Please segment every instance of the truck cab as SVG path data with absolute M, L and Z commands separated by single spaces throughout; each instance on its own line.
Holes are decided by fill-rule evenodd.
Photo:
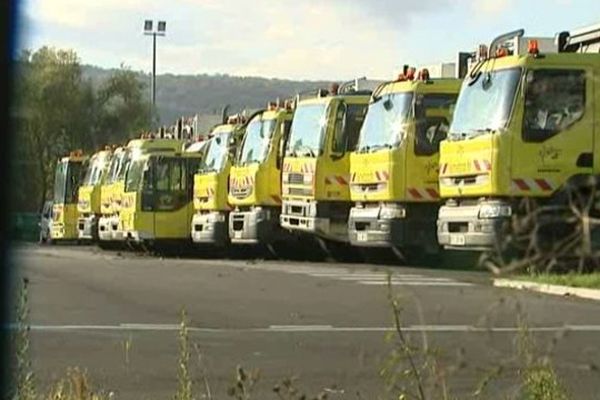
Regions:
M 321 242 L 348 243 L 347 223 L 351 204 L 349 185 L 350 179 L 350 154 L 356 147 L 361 127 L 366 115 L 371 92 L 340 88 L 339 91 L 334 87 L 330 94 L 325 89 L 303 96 L 299 94 L 283 163 L 282 180 L 282 197 L 281 226 L 291 231 L 315 235 Z
M 123 199 L 119 215 L 120 221 L 125 239 L 133 244 L 156 245 L 177 242 L 188 242 L 190 235 L 190 223 L 193 212 L 192 198 L 193 190 L 193 177 L 202 156 L 201 151 L 195 152 L 185 151 L 186 142 L 178 139 L 146 139 L 144 143 L 137 143 L 139 147 L 133 149 L 125 180 Z
M 406 255 L 405 249 L 416 249 L 430 253 L 437 253 L 436 222 L 440 201 L 438 189 L 438 172 L 439 144 L 446 137 L 451 119 L 451 113 L 460 89 L 460 79 L 430 79 L 428 68 L 421 70 L 417 78 L 415 68 L 408 68 L 397 80 L 382 84 L 372 95 L 366 119 L 362 127 L 356 151 L 351 154 L 350 171 L 350 194 L 355 206 L 351 209 L 348 224 L 349 239 L 352 245 L 363 247 L 391 248 L 398 254 Z
M 90 159 L 78 193 L 78 211 L 79 215 L 78 222 L 78 231 L 79 239 L 86 240 L 98 240 L 98 223 L 101 213 L 101 204 L 102 188 L 108 174 L 112 153 L 110 147 L 93 154 Z
M 229 215 L 229 236 L 232 243 L 243 244 L 255 244 L 260 243 L 270 245 L 276 241 L 285 240 L 285 235 L 279 224 L 279 219 L 281 212 L 281 171 L 283 160 L 283 151 L 290 129 L 293 113 L 292 103 L 288 102 L 283 106 L 278 102 L 269 104 L 268 109 L 258 113 L 249 121 L 238 153 L 229 175 L 229 187 L 228 200 L 233 209 Z
M 500 36 L 488 47 L 482 45 L 462 86 L 447 141 L 442 142 L 440 161 L 440 190 L 446 204 L 440 209 L 437 226 L 439 242 L 448 248 L 486 251 L 503 247 L 507 237 L 519 227 L 525 227 L 528 213 L 540 208 L 561 210 L 559 220 L 565 221 L 571 210 L 568 199 L 573 197 L 573 190 L 588 194 L 590 189 L 581 190 L 591 178 L 597 180 L 600 169 L 600 53 L 600 25 L 571 32 L 563 32 L 553 40 L 525 38 L 522 30 Z M 541 215 L 538 211 L 536 218 L 540 220 Z M 547 227 L 557 227 L 554 222 Z
M 194 243 L 221 246 L 229 244 L 228 226 L 229 222 L 229 214 L 232 209 L 228 199 L 229 173 L 244 133 L 246 119 L 241 115 L 227 117 L 226 123 L 213 127 L 206 145 L 206 152 L 194 176 L 194 213 L 191 224 L 191 236 Z
M 121 197 L 123 192 L 126 173 L 130 155 L 130 150 L 125 146 L 115 148 L 100 192 L 100 217 L 98 221 L 98 236 L 100 246 L 108 246 L 115 241 L 119 241 L 115 234 L 118 230 L 119 220 L 118 215 L 121 204 Z
M 60 159 L 57 163 L 55 171 L 52 226 L 50 232 L 51 240 L 54 242 L 62 240 L 77 240 L 79 236 L 78 233 L 78 192 L 83 176 L 88 158 L 80 149 L 72 152 L 67 156 Z

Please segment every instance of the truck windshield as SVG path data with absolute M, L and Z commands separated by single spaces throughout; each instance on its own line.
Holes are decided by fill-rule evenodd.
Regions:
M 65 203 L 65 196 L 67 173 L 68 167 L 68 163 L 64 162 L 58 162 L 55 173 L 54 192 L 54 202 L 60 204 Z
M 407 121 L 411 110 L 413 95 L 412 93 L 395 93 L 382 96 L 378 101 L 370 104 L 366 118 L 361 130 L 358 146 L 358 151 L 362 152 L 375 151 L 384 148 L 391 148 L 399 145 L 403 138 Z
M 276 126 L 277 120 L 275 119 L 270 119 L 264 120 L 261 116 L 257 116 L 251 121 L 247 127 L 243 144 L 238 163 L 238 165 L 245 165 L 253 163 L 259 163 L 265 160 L 268 153 L 272 136 Z
M 483 74 L 473 83 L 467 78 L 464 82 L 456 106 L 449 134 L 450 138 L 455 139 L 471 138 L 489 132 L 496 132 L 505 128 L 508 122 L 521 74 L 521 68 L 513 68 L 509 69 L 498 70 Z
M 97 156 L 93 156 L 88 166 L 85 176 L 83 180 L 82 185 L 88 186 L 97 185 L 101 180 L 103 176 L 104 172 L 106 168 L 106 157 Z
M 227 132 L 225 133 L 221 133 L 211 138 L 208 144 L 209 147 L 205 156 L 200 164 L 198 172 L 202 173 L 215 172 L 219 172 L 224 166 L 227 160 L 229 148 L 229 141 L 231 136 L 231 132 Z
M 55 172 L 54 195 L 54 202 L 58 204 L 71 204 L 77 202 L 77 194 L 80 183 L 82 173 L 83 163 L 79 162 L 68 162 L 59 161 Z
M 295 111 L 286 153 L 287 156 L 309 156 L 316 157 L 320 152 L 322 148 L 322 138 L 327 123 L 326 116 L 327 104 L 311 104 L 309 105 L 300 105 Z
M 130 162 L 129 167 L 126 174 L 125 185 L 125 192 L 134 192 L 140 189 L 143 176 L 146 169 L 147 163 L 147 159 L 139 159 Z
M 116 182 L 120 182 L 124 181 L 132 158 L 131 156 L 131 152 L 129 150 L 125 150 L 120 156 L 119 165 L 118 163 L 115 180 Z
M 119 180 L 119 176 L 120 172 L 123 172 L 121 177 L 125 177 L 125 172 L 123 166 L 128 158 L 128 151 L 119 151 L 114 154 L 112 158 L 109 166 L 107 170 L 106 175 L 105 184 L 111 184 Z

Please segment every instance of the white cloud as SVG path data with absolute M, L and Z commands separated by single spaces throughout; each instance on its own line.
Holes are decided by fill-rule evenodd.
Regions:
M 394 68 L 415 58 L 415 43 L 408 40 L 410 34 L 427 29 L 427 18 L 454 10 L 451 0 L 423 0 L 419 2 L 403 0 L 179 0 L 168 2 L 161 0 L 29 0 L 25 11 L 37 27 L 35 40 L 30 42 L 34 47 L 45 44 L 74 48 L 85 62 L 107 66 L 117 66 L 122 62 L 136 69 L 150 70 L 150 41 L 141 34 L 142 19 L 159 17 L 168 21 L 167 37 L 159 39 L 158 68 L 159 72 L 188 73 L 222 73 L 308 79 L 338 79 L 364 75 L 385 78 L 393 77 Z M 477 7 L 486 12 L 497 12 L 514 0 L 460 0 L 454 3 L 470 8 Z
M 506 12 L 514 6 L 514 0 L 473 0 L 472 4 L 476 11 L 482 12 L 488 14 L 497 14 Z
M 31 18 L 42 21 L 70 27 L 79 28 L 91 25 L 108 10 L 112 12 L 120 12 L 143 7 L 146 3 L 142 0 L 44 0 L 31 0 L 26 3 L 26 11 Z

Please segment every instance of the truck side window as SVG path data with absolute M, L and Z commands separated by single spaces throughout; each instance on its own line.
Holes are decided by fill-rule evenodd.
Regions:
M 417 99 L 416 110 L 416 132 L 414 150 L 415 154 L 419 156 L 430 156 L 438 153 L 440 144 L 446 137 L 449 130 L 451 111 L 457 100 L 457 95 L 453 94 L 428 94 Z
M 156 163 L 155 178 L 155 187 L 157 191 L 169 191 L 169 164 L 165 158 Z
M 585 71 L 579 70 L 567 70 L 545 69 L 541 70 L 528 71 L 526 78 L 525 106 L 523 126 L 523 139 L 527 142 L 542 142 L 568 129 L 583 117 L 585 110 L 586 92 Z
M 359 104 L 361 105 L 354 104 L 352 105 L 347 105 L 347 109 L 344 122 L 343 107 L 339 107 L 336 116 L 336 123 L 332 149 L 333 153 L 343 153 L 347 151 L 351 152 L 355 150 L 358 142 L 361 128 L 365 118 L 368 107 L 368 105 Z M 345 126 L 345 130 L 341 128 Z

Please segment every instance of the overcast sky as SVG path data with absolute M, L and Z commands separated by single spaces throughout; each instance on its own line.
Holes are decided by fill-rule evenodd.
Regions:
M 84 63 L 116 68 L 122 63 L 138 70 L 150 71 L 151 67 L 151 39 L 142 35 L 143 20 L 149 18 L 167 20 L 167 36 L 158 40 L 158 72 L 181 74 L 218 73 L 300 79 L 343 79 L 366 75 L 373 78 L 392 78 L 402 64 L 423 65 L 454 61 L 458 50 L 473 50 L 478 43 L 491 41 L 495 35 L 518 28 L 525 28 L 528 36 L 553 36 L 556 32 L 600 22 L 600 0 L 307 0 L 24 0 L 22 16 L 26 33 L 21 41 L 21 47 L 36 48 L 45 45 L 76 50 Z

